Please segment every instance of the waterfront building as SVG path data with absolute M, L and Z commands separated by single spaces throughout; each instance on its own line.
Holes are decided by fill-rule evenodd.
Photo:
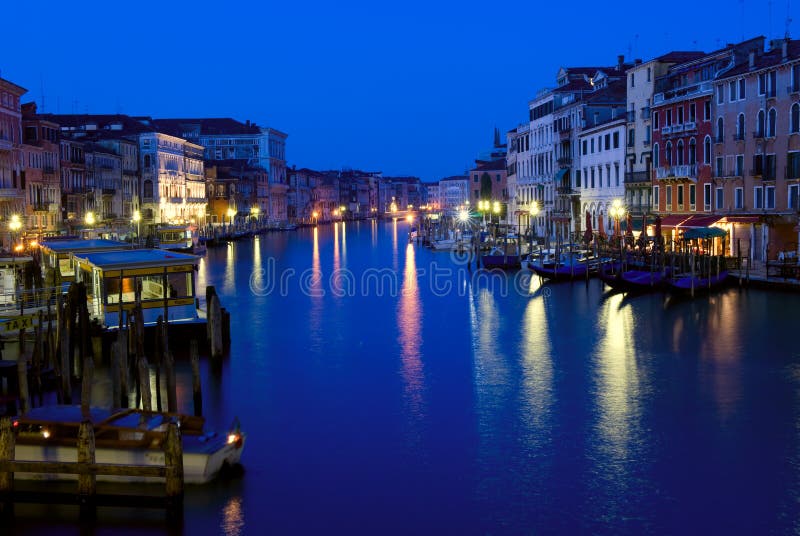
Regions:
M 322 177 L 321 173 L 307 168 L 295 169 L 288 170 L 288 183 L 289 183 L 287 212 L 289 221 L 304 222 L 311 222 L 313 218 L 314 206 L 314 190 Z
M 110 133 L 98 132 L 94 138 L 96 145 L 105 148 L 121 158 L 121 190 L 113 193 L 120 198 L 117 202 L 120 212 L 115 213 L 121 224 L 130 223 L 136 211 L 140 211 L 140 197 L 139 186 L 140 180 L 138 146 L 136 142 Z
M 450 214 L 454 214 L 463 207 L 468 206 L 473 213 L 477 208 L 477 203 L 470 203 L 470 176 L 452 176 L 444 178 L 439 181 L 439 197 L 442 211 Z
M 523 214 L 525 213 L 526 229 L 528 225 L 528 218 L 527 211 L 523 210 L 524 204 L 520 195 L 523 189 L 531 183 L 532 167 L 530 128 L 530 123 L 522 123 L 507 133 L 506 177 L 508 196 L 508 212 L 512 223 L 516 223 L 521 231 Z
M 208 200 L 206 223 L 213 224 L 229 224 L 235 221 L 250 221 L 254 218 L 261 219 L 263 215 L 257 202 L 258 196 L 257 187 L 265 180 L 266 170 L 256 165 L 250 165 L 242 160 L 220 160 L 208 163 L 204 170 L 206 186 L 206 196 Z
M 763 48 L 763 38 L 755 38 L 736 45 L 729 45 L 724 48 L 697 58 L 671 65 L 663 76 L 656 78 L 652 108 L 653 145 L 652 150 L 653 184 L 653 210 L 663 216 L 662 227 L 668 240 L 676 240 L 681 230 L 689 226 L 706 226 L 712 222 L 707 219 L 697 219 L 701 215 L 709 215 L 715 211 L 712 172 L 714 147 L 723 145 L 726 130 L 713 124 L 713 107 L 714 79 L 747 58 L 750 51 L 757 51 Z M 720 208 L 724 206 L 723 198 L 717 197 Z M 695 218 L 688 222 L 690 216 Z
M 625 138 L 626 128 L 626 117 L 621 114 L 607 120 L 583 129 L 578 138 L 581 166 L 581 173 L 583 180 L 580 197 L 582 215 L 590 214 L 593 230 L 597 232 L 601 218 L 606 231 L 610 234 L 613 222 L 609 218 L 609 211 L 615 200 L 623 201 L 625 192 L 624 177 L 626 150 Z
M 440 190 L 440 186 L 438 182 L 434 183 L 428 183 L 422 184 L 425 190 L 426 198 L 425 203 L 429 208 L 431 210 L 437 210 L 441 207 Z
M 339 216 L 340 197 L 339 194 L 339 177 L 337 172 L 332 171 L 321 172 L 321 176 L 317 182 L 313 192 L 313 211 L 317 212 L 318 216 L 318 221 L 324 222 L 331 221 Z
M 543 89 L 538 91 L 536 97 L 529 102 L 532 168 L 530 183 L 522 182 L 521 193 L 522 199 L 528 209 L 534 202 L 538 209 L 538 216 L 535 222 L 535 234 L 541 237 L 548 236 L 553 237 L 555 232 L 552 220 L 555 201 L 554 175 L 555 171 L 554 146 L 554 122 L 553 118 L 554 102 L 554 97 L 551 89 Z
M 60 199 L 60 149 L 58 125 L 37 117 L 35 103 L 27 103 L 22 105 L 23 144 L 23 160 L 22 181 L 25 187 L 25 220 L 24 224 L 27 234 L 35 234 L 39 236 L 56 232 L 60 226 L 61 220 Z
M 22 177 L 22 119 L 20 98 L 28 90 L 0 77 L 0 222 L 7 222 L 13 214 L 22 214 L 25 208 L 24 203 L 25 188 Z M 11 243 L 10 231 L 3 229 L 2 234 L 4 247 L 8 248 Z
M 697 51 L 674 51 L 646 62 L 636 59 L 633 66 L 627 70 L 627 130 L 626 143 L 627 149 L 625 175 L 625 208 L 631 213 L 635 225 L 639 225 L 643 215 L 650 214 L 652 207 L 652 142 L 653 138 L 652 119 L 652 103 L 656 80 L 666 74 L 669 67 L 677 63 L 682 63 L 702 57 L 705 53 Z
M 118 220 L 122 215 L 122 157 L 116 154 L 111 150 L 92 142 L 86 142 L 84 146 L 86 189 L 86 210 L 92 212 L 96 223 L 110 228 L 123 226 L 127 227 L 127 222 Z
M 722 139 L 716 139 L 713 167 L 714 204 L 711 211 L 717 216 L 724 215 L 730 235 L 730 254 L 741 254 L 754 260 L 775 259 L 780 251 L 795 250 L 800 236 L 797 229 L 800 191 L 800 45 L 800 40 L 779 39 L 771 41 L 769 51 L 751 48 L 748 57 L 723 72 L 715 79 L 714 122 Z
M 60 152 L 61 204 L 62 221 L 70 228 L 76 225 L 84 219 L 86 211 L 86 193 L 84 143 L 66 136 L 62 133 L 60 140 Z
M 625 72 L 631 65 L 624 63 L 624 56 L 618 56 L 617 65 L 610 67 L 562 67 L 557 74 L 557 87 L 553 89 L 553 121 L 554 153 L 557 168 L 553 180 L 556 190 L 556 198 L 552 217 L 555 235 L 565 239 L 572 233 L 580 234 L 583 219 L 580 215 L 581 205 L 581 190 L 585 180 L 581 175 L 582 168 L 580 152 L 578 148 L 578 138 L 583 128 L 591 128 L 623 114 L 626 106 L 625 83 Z

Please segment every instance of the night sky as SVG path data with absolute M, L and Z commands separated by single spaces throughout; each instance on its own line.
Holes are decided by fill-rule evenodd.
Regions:
M 409 0 L 402 2 L 189 2 L 26 2 L 10 0 L 2 6 L 3 43 L 0 52 L 0 75 L 28 89 L 27 100 L 35 99 L 45 112 L 121 113 L 159 117 L 231 117 L 273 127 L 288 133 L 287 163 L 321 169 L 351 167 L 397 175 L 416 175 L 427 181 L 465 172 L 479 153 L 490 148 L 494 126 L 506 131 L 527 118 L 527 103 L 539 88 L 551 86 L 560 65 L 612 65 L 619 54 L 647 59 L 674 49 L 709 51 L 751 36 L 781 37 L 786 30 L 786 1 L 676 0 L 667 4 L 636 1 L 614 2 L 444 2 Z M 800 1 L 790 7 L 799 21 Z

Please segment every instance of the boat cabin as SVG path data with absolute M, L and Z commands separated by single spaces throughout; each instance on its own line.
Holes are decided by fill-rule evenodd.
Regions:
M 155 324 L 159 316 L 166 316 L 170 322 L 192 322 L 198 319 L 196 302 L 195 273 L 200 259 L 196 256 L 159 249 L 139 249 L 123 251 L 98 252 L 75 256 L 77 271 L 76 280 L 86 283 L 90 315 L 106 327 L 115 328 L 121 323 L 120 312 L 132 310 L 137 302 L 141 304 L 145 324 Z
M 62 282 L 67 283 L 75 281 L 75 264 L 73 260 L 73 254 L 85 254 L 93 252 L 122 250 L 131 248 L 131 244 L 122 241 L 102 239 L 93 239 L 85 240 L 71 237 L 69 238 L 55 238 L 44 240 L 40 244 L 44 274 L 46 279 L 48 270 L 59 268 Z
M 25 280 L 25 274 L 26 266 L 30 266 L 34 263 L 31 256 L 17 256 L 0 257 L 0 315 L 10 312 L 16 311 L 19 307 L 23 283 Z
M 155 244 L 160 249 L 191 253 L 194 245 L 193 236 L 196 232 L 197 226 L 165 225 L 157 227 L 154 232 L 157 239 Z

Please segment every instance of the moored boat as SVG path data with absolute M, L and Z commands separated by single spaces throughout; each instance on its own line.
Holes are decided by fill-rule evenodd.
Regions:
M 561 280 L 568 280 L 587 277 L 587 271 L 591 275 L 597 272 L 600 260 L 580 251 L 569 251 L 561 254 L 557 262 L 550 257 L 541 257 L 528 265 L 531 270 L 541 277 L 548 279 Z
M 204 418 L 183 415 L 127 409 L 114 411 L 92 407 L 89 413 L 95 435 L 95 461 L 100 464 L 144 465 L 164 466 L 163 444 L 168 423 L 177 421 L 180 427 L 183 453 L 184 481 L 191 484 L 202 484 L 213 480 L 225 466 L 234 466 L 239 464 L 246 436 L 235 426 L 232 430 L 222 433 L 204 431 Z M 62 462 L 74 462 L 77 458 L 77 442 L 79 426 L 85 418 L 80 406 L 41 406 L 14 420 L 16 433 L 15 460 Z M 18 472 L 14 475 L 18 480 L 58 480 L 76 479 L 75 475 Z M 148 481 L 147 477 L 137 477 L 98 475 L 98 480 L 122 482 Z
M 682 274 L 667 282 L 669 291 L 678 294 L 687 294 L 709 292 L 723 287 L 726 283 L 728 275 L 727 270 L 722 270 L 717 273 L 713 273 L 709 275 L 702 276 L 687 274 Z

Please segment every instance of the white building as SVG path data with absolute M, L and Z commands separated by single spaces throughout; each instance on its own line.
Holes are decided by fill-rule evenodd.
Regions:
M 554 154 L 553 105 L 553 94 L 548 88 L 538 91 L 536 98 L 529 102 L 532 169 L 530 183 L 524 183 L 520 194 L 522 199 L 528 206 L 535 201 L 539 210 L 536 225 L 536 235 L 540 237 L 547 236 L 554 237 L 552 219 L 555 197 L 554 175 L 556 170 Z
M 203 147 L 189 142 L 181 138 L 157 132 L 149 132 L 138 135 L 139 144 L 140 166 L 142 177 L 142 218 L 151 223 L 180 223 L 191 222 L 204 223 L 206 209 L 205 184 L 203 162 Z
M 624 179 L 626 151 L 625 135 L 626 131 L 626 117 L 622 115 L 618 117 L 585 129 L 578 135 L 581 160 L 583 182 L 580 194 L 580 201 L 582 222 L 585 226 L 585 216 L 587 212 L 591 215 L 592 229 L 597 233 L 602 218 L 605 232 L 610 235 L 613 229 L 612 224 L 609 220 L 609 210 L 616 199 L 624 203 L 625 187 Z
M 438 183 L 433 183 L 431 184 L 425 184 L 427 199 L 427 204 L 430 209 L 435 210 L 439 209 L 441 205 L 440 191 L 440 187 Z
M 442 211 L 454 213 L 470 202 L 469 189 L 469 180 L 467 176 L 453 176 L 439 180 L 439 194 Z

